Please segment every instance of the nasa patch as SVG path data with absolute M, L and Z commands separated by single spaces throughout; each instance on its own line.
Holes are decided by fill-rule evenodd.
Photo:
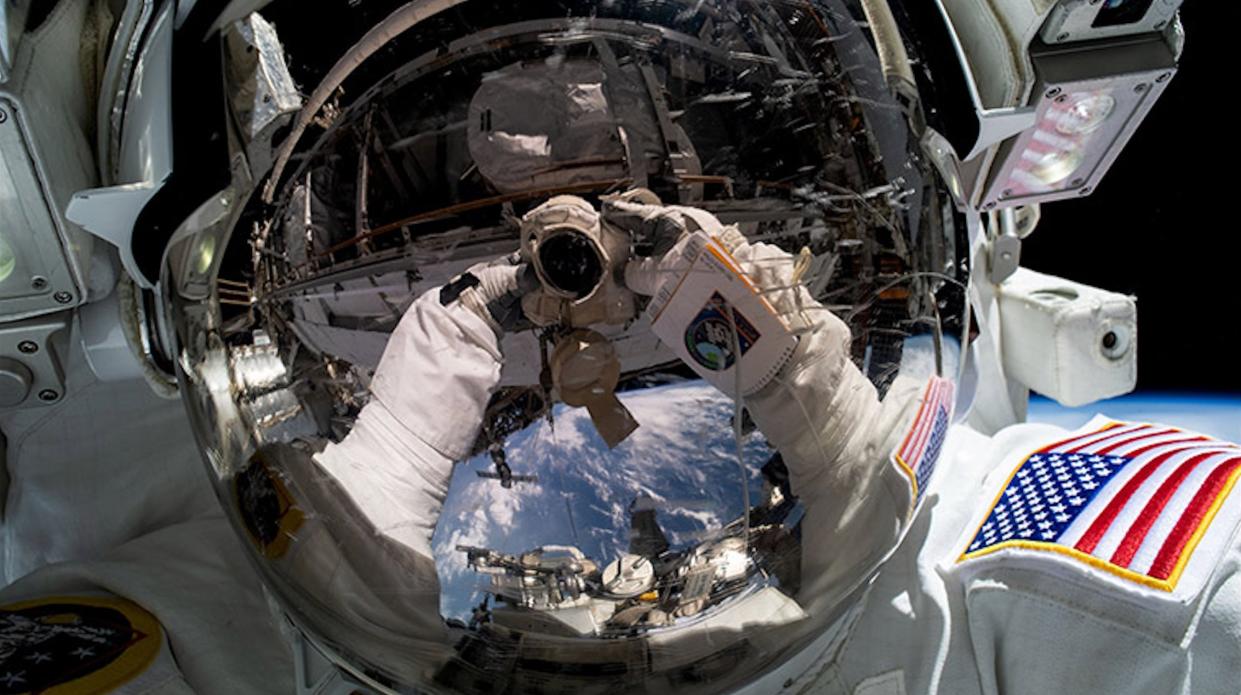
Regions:
M 104 693 L 134 679 L 148 668 L 159 654 L 163 640 L 160 624 L 152 615 L 133 602 L 117 598 L 85 597 L 49 597 L 0 607 L 0 695 L 15 695 L 19 693 Z
M 304 521 L 305 516 L 286 486 L 265 460 L 266 452 L 260 451 L 252 457 L 250 465 L 236 475 L 233 481 L 233 490 L 244 527 L 255 546 L 269 559 L 281 557 L 288 549 L 294 534 Z
M 684 336 L 685 346 L 692 359 L 700 365 L 714 371 L 728 370 L 737 360 L 737 350 L 744 356 L 762 335 L 741 312 L 732 307 L 719 292 L 715 292 L 692 321 L 687 326 Z M 732 328 L 736 326 L 735 336 Z

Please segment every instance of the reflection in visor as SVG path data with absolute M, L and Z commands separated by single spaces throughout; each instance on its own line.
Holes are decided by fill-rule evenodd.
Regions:
M 425 16 L 350 71 L 344 85 L 290 148 L 268 207 L 252 185 L 236 182 L 249 206 L 226 219 L 214 294 L 174 296 L 181 366 L 198 434 L 222 493 L 275 596 L 298 628 L 369 682 L 396 690 L 714 692 L 748 682 L 824 632 L 861 591 L 880 558 L 867 555 L 866 534 L 898 534 L 913 498 L 855 507 L 889 475 L 907 475 L 888 461 L 934 375 L 955 379 L 964 314 L 965 234 L 885 84 L 866 35 L 843 2 L 502 3 L 478 0 Z M 731 238 L 738 268 L 796 338 L 796 349 L 751 381 L 778 384 L 734 399 L 700 379 L 702 361 L 738 373 L 761 348 L 764 323 L 720 300 L 683 340 L 701 364 L 686 365 L 652 333 L 648 297 L 625 286 L 625 261 L 663 256 L 669 224 Z M 489 305 L 470 308 L 513 254 L 527 251 L 530 212 L 567 194 L 577 197 L 572 231 L 539 237 L 544 286 L 501 321 Z M 363 33 L 384 19 L 372 9 L 333 6 L 310 26 L 297 2 L 279 0 L 263 11 L 280 31 L 298 84 L 319 85 L 346 48 L 326 61 L 310 48 L 330 30 Z M 681 206 L 676 218 L 608 218 L 607 201 L 647 189 L 635 202 Z

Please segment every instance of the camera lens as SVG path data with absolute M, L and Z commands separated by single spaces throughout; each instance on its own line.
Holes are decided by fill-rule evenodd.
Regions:
M 1144 18 L 1153 4 L 1153 0 L 1107 0 L 1103 5 L 1092 24 L 1092 28 L 1119 26 L 1136 23 Z
M 545 280 L 557 290 L 570 295 L 576 299 L 585 298 L 596 289 L 603 277 L 603 264 L 595 245 L 583 234 L 576 232 L 564 232 L 550 237 L 541 244 L 538 251 L 539 261 Z

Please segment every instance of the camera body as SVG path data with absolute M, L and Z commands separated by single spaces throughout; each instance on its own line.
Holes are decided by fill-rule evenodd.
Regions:
M 562 325 L 580 328 L 595 324 L 624 324 L 636 316 L 634 294 L 624 286 L 623 270 L 630 257 L 631 240 L 626 232 L 601 224 L 599 214 L 586 200 L 573 196 L 557 196 L 523 217 L 521 228 L 521 251 L 523 258 L 532 264 L 541 284 L 541 288 L 524 295 L 523 309 L 527 317 L 537 326 Z

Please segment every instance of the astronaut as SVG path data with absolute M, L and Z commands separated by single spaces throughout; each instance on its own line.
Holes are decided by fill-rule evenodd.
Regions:
M 848 237 L 828 254 L 798 254 L 757 240 L 760 223 L 743 232 L 707 211 L 705 153 L 767 172 L 770 142 L 754 156 L 718 139 L 752 96 L 734 88 L 768 89 L 755 103 L 787 141 L 774 177 L 750 176 L 749 184 L 803 194 L 782 178 L 806 182 L 815 209 L 884 237 L 898 217 L 951 208 L 919 186 L 933 148 L 905 142 L 905 113 L 879 85 L 907 94 L 914 78 L 875 68 L 865 36 L 843 4 L 787 3 L 790 20 L 753 11 L 749 26 L 707 4 L 693 29 L 726 49 L 656 22 L 600 20 L 607 31 L 588 33 L 597 14 L 629 9 L 589 3 L 586 14 L 531 27 L 518 15 L 499 46 L 546 51 L 561 43 L 591 50 L 491 61 L 466 110 L 469 120 L 405 142 L 452 185 L 500 193 L 505 205 L 533 191 L 671 175 L 686 199 L 666 206 L 642 196 L 605 200 L 602 209 L 558 198 L 592 223 L 653 243 L 612 278 L 652 307 L 698 287 L 695 267 L 708 244 L 754 304 L 711 300 L 710 364 L 684 362 L 743 407 L 788 468 L 789 489 L 802 504 L 798 585 L 754 581 L 710 607 L 635 634 L 583 638 L 549 630 L 535 611 L 518 614 L 530 623 L 462 625 L 442 620 L 433 536 L 451 491 L 454 466 L 473 452 L 492 397 L 516 362 L 526 298 L 540 289 L 524 259 L 485 263 L 419 294 L 402 312 L 364 388 L 356 390 L 329 339 L 350 324 L 270 310 L 264 325 L 332 357 L 314 366 L 340 392 L 313 438 L 277 438 L 257 411 L 308 395 L 244 368 L 244 352 L 226 340 L 199 268 L 220 271 L 204 243 L 229 216 L 201 213 L 171 245 L 167 291 L 181 351 L 175 356 L 194 427 L 138 384 L 98 384 L 77 358 L 73 393 L 52 419 L 30 414 L 5 419 L 13 484 L 5 514 L 5 574 L 16 581 L 0 592 L 0 684 L 8 691 L 220 692 L 602 691 L 906 693 L 1233 692 L 1241 663 L 1241 504 L 1234 486 L 1241 464 L 1235 446 L 1171 428 L 1098 419 L 1074 433 L 1039 425 L 1013 425 L 990 437 L 953 418 L 967 387 L 937 315 L 943 298 L 877 283 L 849 312 L 868 312 L 887 295 L 934 318 L 935 359 L 918 366 L 910 343 L 899 356 L 855 353 L 850 323 L 826 305 L 831 289 L 808 290 L 804 262 L 830 264 L 876 239 Z M 938 256 L 923 227 L 887 241 L 900 252 L 905 277 L 952 275 L 956 259 Z M 1071 168 L 1055 153 L 1036 148 L 1012 174 L 1043 195 L 1049 178 L 1071 185 Z M 369 37 L 382 43 L 451 3 L 412 3 Z M 300 264 L 342 216 L 335 210 L 289 235 Z M 1093 94 L 1066 118 L 1078 136 L 1094 133 L 1113 107 Z M 673 110 L 659 78 L 725 81 Z M 798 145 L 835 138 L 830 172 L 800 166 Z M 882 16 L 865 4 L 886 68 L 902 66 Z M 972 292 L 982 295 L 1005 283 L 993 264 L 973 263 Z M 997 347 L 987 296 L 973 296 L 984 330 L 975 348 Z M 890 183 L 872 189 L 843 189 L 833 178 L 863 172 Z M 501 3 L 455 19 L 467 25 L 521 11 Z M 102 450 L 131 452 L 125 466 L 82 468 Z M 801 115 L 829 105 L 848 116 L 828 128 Z M 225 512 L 201 485 L 195 435 Z M 665 39 L 689 46 L 664 63 L 646 51 Z M 854 162 L 869 127 L 881 133 L 873 160 Z M 273 31 L 254 16 L 232 38 L 246 57 L 244 35 Z M 294 157 L 294 135 L 280 161 L 352 163 L 350 157 Z M 307 312 L 348 293 L 345 282 L 306 301 Z M 978 373 L 979 402 L 1002 386 L 994 373 Z M 794 210 L 791 237 L 823 237 Z M 329 207 L 307 182 L 298 210 Z M 791 348 L 761 350 L 745 324 Z M 257 137 L 237 160 L 270 158 Z M 444 47 L 464 46 L 443 16 Z M 566 125 L 570 138 L 520 130 Z M 718 366 L 732 361 L 736 383 L 720 380 Z M 316 95 L 326 102 L 340 84 L 325 80 Z M 367 206 L 350 204 L 347 217 L 361 224 Z M 689 62 L 706 44 L 716 64 Z M 79 198 L 80 214 L 105 195 Z M 255 339 L 250 355 L 278 349 Z M 316 117 L 317 106 L 301 113 L 302 128 Z M 446 55 L 423 64 L 456 67 Z M 685 340 L 661 338 L 674 353 Z
M 636 260 L 625 271 L 627 286 L 644 293 L 689 272 L 683 252 L 692 232 L 705 231 L 724 245 L 800 339 L 796 351 L 745 401 L 754 420 L 788 465 L 791 489 L 806 505 L 799 604 L 812 616 L 828 616 L 828 628 L 790 662 L 804 665 L 749 685 L 751 692 L 793 691 L 863 693 L 948 692 L 1230 692 L 1238 666 L 1236 504 L 1229 496 L 1237 459 L 1234 446 L 1164 428 L 1097 420 L 1075 434 L 1040 425 L 1016 425 L 989 439 L 963 426 L 952 428 L 926 504 L 916 507 L 914 484 L 884 453 L 900 447 L 910 402 L 933 405 L 931 392 L 898 382 L 882 400 L 846 354 L 850 330 L 793 280 L 794 258 L 773 246 L 752 242 L 699 211 L 618 201 L 605 205 L 604 220 L 635 232 L 652 224 L 670 237 L 661 256 Z M 478 432 L 461 421 L 479 422 L 502 367 L 499 337 L 520 318 L 519 299 L 535 285 L 529 267 L 507 258 L 476 268 L 416 300 L 394 333 L 372 384 L 373 397 L 346 438 L 315 456 L 316 471 L 291 481 L 310 496 L 342 500 L 366 527 L 359 540 L 385 528 L 396 542 L 387 554 L 366 559 L 365 542 L 338 551 L 323 539 L 300 538 L 299 563 L 326 563 L 331 552 L 351 553 L 352 571 L 400 575 L 393 579 L 422 587 L 389 595 L 386 615 L 367 614 L 361 600 L 355 617 L 376 628 L 408 631 L 414 619 L 424 640 L 448 630 L 439 619 L 430 540 L 453 468 Z M 1065 477 L 1086 486 L 1091 472 L 1100 481 L 1128 478 L 1109 498 L 1084 505 L 1099 507 L 1086 530 L 1067 529 L 1080 539 L 1104 529 L 1096 542 L 1133 557 L 1150 552 L 1101 526 L 1099 518 L 1130 515 L 1126 494 L 1144 497 L 1145 505 L 1179 506 L 1170 526 L 1164 514 L 1144 524 L 1148 537 L 1164 541 L 1142 571 L 1117 571 L 1094 555 L 1062 545 L 1014 542 L 991 553 L 979 552 L 1002 526 L 1022 524 L 1019 510 L 1006 517 L 1000 507 L 1025 504 L 1033 524 L 1075 506 L 1022 481 L 1028 476 Z M 255 664 L 271 644 L 256 652 L 160 657 L 166 685 L 181 677 L 196 691 L 276 691 L 282 679 Z M 64 566 L 43 571 L 6 590 L 5 597 L 30 597 L 41 585 L 77 592 L 107 588 L 122 596 L 133 594 L 118 577 L 143 571 L 144 559 L 134 556 L 72 572 L 82 584 L 66 586 Z M 1195 524 L 1172 573 L 1156 567 L 1185 524 Z M 373 573 L 362 582 L 321 573 L 324 591 L 383 587 Z M 205 605 L 166 605 L 180 620 L 160 616 L 174 641 L 186 619 Z M 986 517 L 978 518 L 981 491 L 1001 491 Z M 121 692 L 144 692 L 157 669 L 130 683 Z M 256 643 L 270 638 L 270 628 L 256 630 Z M 193 560 L 180 560 L 192 574 Z

